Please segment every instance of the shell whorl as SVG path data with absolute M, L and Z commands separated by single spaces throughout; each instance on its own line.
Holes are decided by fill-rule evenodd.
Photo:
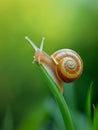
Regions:
M 59 78 L 65 82 L 71 82 L 79 78 L 82 73 L 83 67 L 83 63 L 81 58 L 75 51 L 68 49 L 62 49 L 57 51 L 51 56 L 57 66 L 56 68 L 56 72 Z

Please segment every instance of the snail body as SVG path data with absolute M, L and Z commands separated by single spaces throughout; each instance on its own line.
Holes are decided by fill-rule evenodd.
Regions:
M 81 58 L 78 53 L 70 49 L 62 49 L 55 52 L 54 52 L 50 57 L 47 53 L 43 51 L 43 49 L 44 37 L 42 40 L 40 48 L 38 48 L 27 36 L 26 38 L 33 47 L 35 50 L 36 51 L 34 57 L 34 61 L 38 62 L 40 64 L 44 67 L 47 72 L 51 77 L 57 85 L 62 93 L 63 91 L 62 83 L 65 82 L 72 82 L 79 78 L 81 76 L 83 69 L 83 63 Z

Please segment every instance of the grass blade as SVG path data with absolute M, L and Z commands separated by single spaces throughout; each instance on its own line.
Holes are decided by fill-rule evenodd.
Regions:
M 46 81 L 49 87 L 57 102 L 62 115 L 66 129 L 67 130 L 73 130 L 73 127 L 71 118 L 69 110 L 65 100 L 63 96 L 59 90 L 57 86 L 52 79 L 47 73 L 45 69 L 40 65 L 36 63 L 36 64 L 41 72 L 42 76 Z
M 89 90 L 88 89 L 87 100 L 86 107 L 86 111 L 89 121 L 91 121 L 91 104 L 92 94 L 92 90 L 93 82 L 91 82 Z
M 13 122 L 12 115 L 10 107 L 8 107 L 6 111 L 6 113 L 3 123 L 3 130 L 13 130 Z
M 92 130 L 98 130 L 98 106 L 97 104 L 97 109 L 95 109 L 94 114 L 93 125 Z

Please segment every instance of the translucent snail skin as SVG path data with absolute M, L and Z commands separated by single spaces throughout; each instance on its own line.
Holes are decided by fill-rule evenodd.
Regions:
M 34 60 L 35 61 L 42 65 L 57 85 L 59 88 L 61 92 L 63 92 L 63 88 L 62 83 L 65 82 L 72 82 L 79 78 L 81 76 L 83 69 L 83 62 L 81 58 L 78 53 L 70 49 L 62 49 L 55 52 L 50 56 L 45 52 L 43 50 L 44 38 L 43 36 L 42 41 L 39 49 L 26 35 L 25 39 L 31 44 L 35 51 Z

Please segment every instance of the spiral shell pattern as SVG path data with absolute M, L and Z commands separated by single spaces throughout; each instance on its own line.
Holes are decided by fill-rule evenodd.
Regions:
M 65 82 L 70 82 L 74 81 L 80 77 L 82 73 L 83 69 L 83 63 L 81 57 L 80 58 L 79 54 L 72 50 L 68 49 L 63 49 L 59 50 L 52 54 L 54 55 L 51 56 L 56 65 L 56 72 L 59 78 Z

